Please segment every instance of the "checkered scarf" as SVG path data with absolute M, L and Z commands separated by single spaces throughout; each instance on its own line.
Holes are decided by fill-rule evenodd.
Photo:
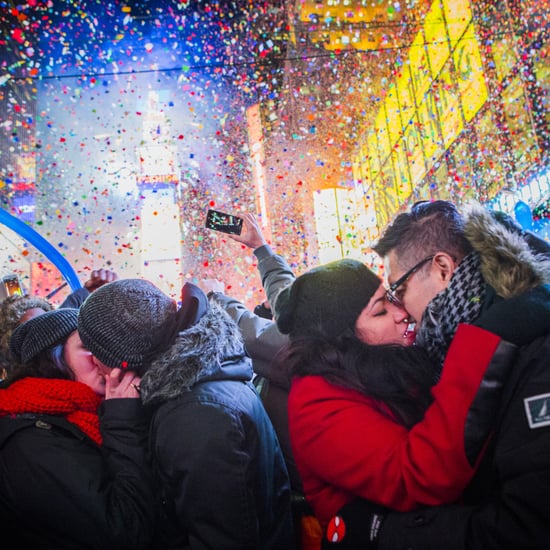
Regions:
M 472 323 L 479 316 L 486 293 L 486 285 L 481 273 L 479 254 L 474 252 L 466 257 L 460 264 L 454 273 L 447 288 L 438 294 L 429 304 L 423 315 L 420 328 L 416 338 L 416 344 L 425 348 L 432 359 L 439 367 L 438 375 L 449 347 L 459 323 Z

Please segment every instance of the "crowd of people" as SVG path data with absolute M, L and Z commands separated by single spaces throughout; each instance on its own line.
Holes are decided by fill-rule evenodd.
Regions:
M 74 549 L 345 549 L 546 549 L 550 544 L 550 373 L 550 245 L 505 216 L 474 205 L 461 211 L 449 201 L 419 202 L 393 220 L 373 248 L 385 264 L 384 281 L 361 261 L 347 258 L 314 267 L 298 275 L 268 243 L 254 214 L 244 213 L 242 231 L 228 237 L 254 254 L 266 299 L 253 311 L 224 291 L 223 281 L 187 282 L 177 303 L 149 280 L 121 279 L 108 270 L 95 272 L 83 291 L 55 309 L 46 301 L 24 296 L 7 298 L 0 305 L 0 358 L 4 369 L 0 386 L 0 512 L 4 539 L 15 548 Z

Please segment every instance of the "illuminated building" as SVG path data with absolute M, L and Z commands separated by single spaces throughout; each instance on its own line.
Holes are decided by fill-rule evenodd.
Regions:
M 548 3 L 534 1 L 518 3 L 500 1 L 436 0 L 425 6 L 410 45 L 396 54 L 391 75 L 382 94 L 378 109 L 365 118 L 352 159 L 355 185 L 363 189 L 366 212 L 373 204 L 376 215 L 370 226 L 373 238 L 402 209 L 416 200 L 446 198 L 461 202 L 470 198 L 493 203 L 511 212 L 510 195 L 517 201 L 521 199 L 534 209 L 550 197 L 549 165 L 549 49 L 545 27 L 548 15 Z M 391 25 L 405 24 L 403 16 L 392 11 L 393 4 L 335 0 L 322 2 L 298 2 L 300 26 L 315 22 L 312 41 L 322 42 L 327 50 L 347 48 L 370 49 L 400 46 L 395 42 L 384 41 L 384 33 Z M 346 219 L 347 213 L 336 213 L 338 219 Z M 371 39 L 364 40 L 368 28 Z
M 418 199 L 451 198 L 459 203 L 474 198 L 511 212 L 521 201 L 532 211 L 536 231 L 548 220 L 549 108 L 550 69 L 547 22 L 550 18 L 549 1 L 461 0 L 300 0 L 193 2 L 132 0 L 106 5 L 98 0 L 78 2 L 11 5 L 2 15 L 2 52 L 0 56 L 0 205 L 40 231 L 81 273 L 106 264 L 121 275 L 151 277 L 174 295 L 184 280 L 223 278 L 232 294 L 253 306 L 261 300 L 261 286 L 251 254 L 203 228 L 206 208 L 261 214 L 264 231 L 297 272 L 338 257 L 351 256 L 375 263 L 369 247 L 396 213 Z M 49 265 L 18 242 L 4 246 L 5 270 L 16 269 L 25 284 L 41 291 L 59 282 Z

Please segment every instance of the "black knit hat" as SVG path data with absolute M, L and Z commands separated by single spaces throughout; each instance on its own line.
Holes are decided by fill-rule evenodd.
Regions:
M 150 363 L 154 358 L 172 345 L 178 332 L 195 324 L 208 309 L 208 301 L 203 292 L 193 285 L 185 285 L 182 306 L 178 312 L 176 302 L 149 281 L 138 279 L 122 279 L 104 285 L 92 293 L 81 306 L 78 318 L 78 330 L 83 343 L 102 363 L 113 368 L 121 367 L 139 371 Z
M 314 268 L 295 279 L 293 283 L 279 294 L 276 301 L 277 326 L 280 331 L 294 339 L 305 337 L 319 337 L 325 339 L 334 339 L 345 333 L 353 333 L 357 318 L 381 284 L 381 280 L 361 262 L 351 259 L 343 259 Z
M 66 308 L 63 308 L 46 312 L 28 320 L 16 328 L 11 337 L 10 342 L 10 350 L 19 361 L 26 363 L 43 351 L 65 342 L 66 340 L 77 328 L 78 309 Z

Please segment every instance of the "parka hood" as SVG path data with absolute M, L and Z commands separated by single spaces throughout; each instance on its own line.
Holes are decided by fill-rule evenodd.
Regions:
M 484 279 L 500 296 L 507 298 L 517 295 L 545 283 L 550 283 L 550 258 L 542 254 L 537 254 L 530 248 L 522 235 L 507 228 L 492 216 L 490 212 L 478 204 L 473 203 L 464 209 L 465 223 L 465 233 L 474 250 L 479 253 L 481 262 L 481 269 Z
M 251 361 L 245 354 L 244 346 L 238 326 L 219 305 L 211 301 L 210 310 L 198 323 L 178 335 L 173 346 L 155 360 L 143 376 L 140 384 L 142 402 L 147 405 L 174 398 L 188 391 L 198 382 L 215 379 L 250 380 L 253 374 Z

